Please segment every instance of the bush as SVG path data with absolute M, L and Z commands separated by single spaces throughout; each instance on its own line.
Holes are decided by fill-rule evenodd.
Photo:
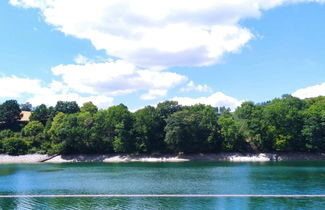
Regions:
M 3 153 L 3 144 L 1 140 L 0 141 L 0 154 Z
M 14 136 L 14 132 L 9 129 L 4 129 L 6 130 L 1 130 L 0 133 L 0 140 L 6 138 L 13 137 Z
M 28 150 L 28 146 L 27 142 L 22 139 L 18 138 L 12 137 L 10 138 L 5 138 L 2 142 L 3 146 L 3 150 L 4 152 L 9 154 L 10 155 L 17 155 L 26 154 Z

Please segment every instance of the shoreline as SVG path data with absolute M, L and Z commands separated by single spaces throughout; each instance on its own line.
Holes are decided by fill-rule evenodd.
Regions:
M 136 155 L 114 154 L 106 154 L 86 155 L 82 154 L 68 155 L 57 155 L 35 154 L 31 154 L 15 156 L 8 155 L 4 154 L 0 154 L 0 164 L 30 163 L 59 163 L 82 162 L 104 162 L 111 163 L 134 162 L 175 162 L 198 161 L 218 161 L 241 162 L 252 162 L 285 161 L 292 161 L 325 160 L 325 153 L 248 153 L 244 154 L 240 153 L 219 153 L 217 154 L 200 154 L 178 155 Z

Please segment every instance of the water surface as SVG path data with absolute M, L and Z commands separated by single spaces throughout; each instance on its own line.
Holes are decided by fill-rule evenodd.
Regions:
M 0 165 L 0 194 L 4 195 L 61 194 L 289 194 L 303 194 L 316 195 L 325 194 L 325 161 L 293 161 L 291 162 L 243 163 L 219 162 L 194 162 L 172 163 L 76 163 L 54 164 L 20 164 Z M 0 209 L 140 209 L 266 209 L 325 209 L 325 198 L 0 198 Z

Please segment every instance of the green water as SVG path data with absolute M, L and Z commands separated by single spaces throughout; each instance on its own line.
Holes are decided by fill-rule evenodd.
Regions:
M 196 162 L 174 163 L 84 163 L 58 164 L 22 164 L 0 165 L 0 194 L 4 195 L 39 194 L 316 194 L 325 194 L 325 162 L 317 162 L 308 161 L 304 162 L 235 163 L 223 162 Z M 325 209 L 325 198 L 0 198 L 0 209 Z

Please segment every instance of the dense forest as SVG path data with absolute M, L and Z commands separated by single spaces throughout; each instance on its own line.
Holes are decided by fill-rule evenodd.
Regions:
M 58 101 L 55 107 L 48 107 L 44 104 L 34 108 L 28 103 L 19 105 L 16 100 L 8 100 L 0 105 L 0 153 L 14 154 L 37 153 L 60 154 L 72 154 L 81 153 L 88 154 L 117 153 L 140 154 L 193 153 L 242 152 L 318 152 L 325 151 L 325 97 L 320 97 L 301 100 L 290 95 L 286 95 L 263 103 L 245 102 L 233 112 L 224 107 L 213 107 L 205 105 L 182 106 L 173 101 L 167 101 L 160 103 L 155 107 L 147 106 L 133 113 L 123 104 L 112 106 L 104 110 L 100 110 L 91 102 L 86 103 L 80 108 L 76 102 L 68 102 Z M 20 121 L 22 111 L 32 111 L 29 122 Z

